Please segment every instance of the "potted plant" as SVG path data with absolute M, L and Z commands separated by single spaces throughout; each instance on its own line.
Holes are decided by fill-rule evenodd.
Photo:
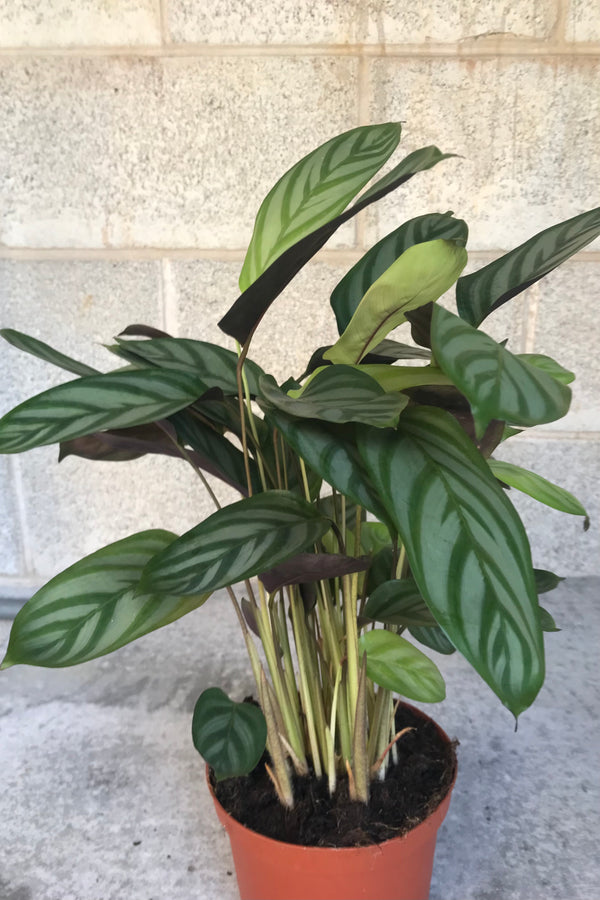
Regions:
M 528 539 L 506 491 L 509 485 L 570 514 L 586 516 L 575 497 L 529 471 L 492 458 L 498 445 L 523 429 L 563 417 L 569 408 L 571 374 L 546 355 L 516 354 L 478 328 L 488 315 L 600 235 L 600 208 L 549 228 L 480 270 L 465 276 L 467 225 L 451 213 L 424 215 L 406 222 L 377 243 L 345 276 L 330 296 L 340 336 L 334 345 L 317 348 L 305 368 L 280 385 L 249 358 L 251 339 L 269 305 L 344 221 L 448 156 L 432 146 L 413 152 L 348 205 L 388 160 L 400 140 L 399 123 L 360 127 L 333 138 L 297 163 L 277 182 L 260 207 L 240 278 L 241 294 L 219 324 L 237 343 L 236 351 L 205 342 L 174 338 L 149 326 L 129 325 L 108 349 L 121 359 L 116 370 L 103 374 L 18 331 L 1 332 L 10 343 L 72 373 L 76 378 L 35 396 L 0 419 L 0 452 L 9 453 L 60 443 L 60 458 L 73 453 L 91 460 L 125 461 L 152 452 L 182 458 L 203 481 L 217 506 L 215 513 L 180 537 L 158 529 L 134 534 L 84 558 L 48 582 L 16 615 L 3 665 L 70 666 L 109 653 L 205 604 L 216 589 L 227 590 L 248 649 L 255 700 L 230 699 L 219 687 L 207 687 L 197 701 L 192 722 L 193 742 L 208 764 L 219 816 L 231 831 L 242 897 L 427 897 L 437 827 L 446 813 L 456 768 L 453 744 L 426 716 L 403 701 L 435 702 L 445 698 L 444 678 L 427 651 L 461 652 L 516 718 L 533 702 L 544 680 L 543 632 L 556 628 L 537 595 L 556 586 L 559 577 L 533 568 Z M 242 499 L 221 508 L 203 473 L 209 473 L 237 489 Z M 437 302 L 455 285 L 458 315 Z M 387 337 L 402 324 L 413 334 L 410 345 Z M 266 883 L 278 867 L 284 884 Z M 399 853 L 413 857 L 399 870 Z

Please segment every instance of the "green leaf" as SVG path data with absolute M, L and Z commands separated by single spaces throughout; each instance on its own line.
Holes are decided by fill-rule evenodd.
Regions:
M 275 409 L 270 409 L 267 414 L 270 421 L 281 433 L 296 453 L 329 484 L 354 502 L 373 513 L 378 520 L 388 521 L 386 510 L 373 487 L 365 471 L 353 440 L 353 433 L 349 428 L 335 427 L 309 420 L 295 419 Z
M 317 419 L 334 423 L 358 422 L 379 427 L 396 425 L 400 413 L 408 403 L 408 398 L 399 394 L 388 394 L 376 381 L 360 370 L 347 366 L 325 366 L 317 372 L 300 392 L 298 397 L 289 396 L 278 388 L 272 376 L 264 376 L 260 381 L 260 395 L 270 405 L 294 417 Z
M 367 653 L 367 675 L 371 680 L 387 689 L 419 702 L 439 702 L 445 699 L 446 693 L 444 680 L 436 665 L 424 654 L 403 637 L 388 631 L 378 629 L 365 632 L 359 639 L 359 654 Z
M 363 357 L 383 340 L 388 333 L 406 320 L 406 312 L 416 309 L 438 299 L 453 285 L 467 262 L 467 254 L 464 248 L 451 241 L 440 239 L 412 245 L 373 283 L 360 302 L 345 330 L 333 347 L 324 354 L 324 358 L 336 363 L 358 364 Z
M 330 528 L 330 522 L 312 506 L 296 495 L 286 491 L 268 491 L 223 507 L 179 538 L 162 553 L 156 556 L 145 569 L 142 579 L 142 587 L 148 590 L 189 594 L 215 590 L 264 572 L 304 550 L 320 538 Z
M 397 123 L 358 127 L 335 137 L 311 152 L 287 171 L 271 190 L 260 207 L 240 277 L 240 288 L 243 292 L 288 248 L 341 213 L 350 201 L 381 167 L 397 147 L 400 139 L 401 126 Z
M 213 770 L 217 781 L 230 777 L 234 777 L 248 774 L 256 767 L 265 749 L 267 733 L 266 721 L 260 708 L 250 703 L 232 701 L 220 688 L 209 688 L 202 693 L 195 705 L 192 722 L 192 738 L 196 749 Z
M 495 477 L 506 484 L 530 496 L 549 507 L 574 515 L 583 516 L 587 515 L 586 511 L 579 501 L 569 492 L 531 471 L 510 463 L 489 458 L 488 464 Z
M 477 330 L 442 307 L 436 306 L 433 311 L 432 330 L 432 348 L 438 364 L 470 402 L 478 438 L 482 435 L 491 420 L 496 419 L 519 425 L 529 426 L 554 421 L 565 415 L 570 405 L 571 390 L 539 369 L 516 357 L 486 334 Z
M 146 593 L 137 590 L 140 574 L 150 559 L 173 542 L 177 536 L 165 531 L 152 530 L 139 533 L 111 544 L 79 561 L 52 579 L 24 605 L 15 618 L 6 655 L 1 669 L 18 663 L 48 667 L 61 667 L 75 665 L 111 652 L 147 633 L 170 623 L 203 604 L 211 594 L 184 597 Z
M 434 408 L 420 407 L 405 411 L 396 432 L 364 428 L 359 439 L 359 451 L 403 541 L 415 582 L 439 625 L 515 716 L 530 706 L 544 679 L 544 652 L 529 544 L 519 517 L 478 451 L 452 416 Z
M 167 337 L 141 341 L 117 339 L 117 350 L 125 352 L 127 358 L 133 361 L 138 360 L 145 364 L 167 369 L 195 374 L 205 385 L 206 390 L 215 387 L 221 389 L 225 395 L 237 395 L 238 391 L 236 373 L 238 358 L 236 353 L 212 343 L 189 339 Z M 257 393 L 259 377 L 264 373 L 257 364 L 247 359 L 244 366 L 250 392 L 253 396 Z
M 546 373 L 562 384 L 567 385 L 575 380 L 575 375 L 549 356 L 539 354 L 527 353 L 525 354 L 518 354 L 516 357 L 522 360 Z
M 406 344 L 389 339 L 385 339 L 374 347 L 366 362 L 370 362 L 372 357 L 382 357 L 379 360 L 373 359 L 372 362 L 384 362 L 387 358 L 390 362 L 399 359 L 418 359 L 431 360 L 431 352 L 427 349 Z
M 8 342 L 17 348 L 79 376 L 83 376 L 97 374 L 97 370 L 85 364 L 71 358 L 56 350 L 40 340 L 13 329 L 1 329 L 0 335 Z
M 474 273 L 460 278 L 457 284 L 456 296 L 459 315 L 473 326 L 477 326 L 494 310 L 553 270 L 600 235 L 600 208 L 596 208 L 544 230 L 513 250 Z
M 378 586 L 369 598 L 363 610 L 363 615 L 377 622 L 401 626 L 429 626 L 438 624 L 423 599 L 412 577 L 400 580 L 390 580 Z
M 309 233 L 282 252 L 254 282 L 247 287 L 219 323 L 221 329 L 241 343 L 245 343 L 273 302 L 301 269 L 324 245 L 340 226 L 373 202 L 382 198 L 408 180 L 418 172 L 429 168 L 448 156 L 433 147 L 428 147 L 410 154 L 402 163 L 365 193 L 347 210 Z
M 561 631 L 556 624 L 550 613 L 544 607 L 539 607 L 540 619 L 542 630 L 547 633 L 553 633 Z
M 391 539 L 388 527 L 379 522 L 368 521 L 361 524 L 360 541 L 361 549 L 364 553 L 372 555 L 376 554 L 385 547 L 391 547 Z M 352 526 L 354 529 L 354 522 Z
M 379 364 L 362 364 L 359 369 L 373 379 L 387 392 L 396 392 L 429 385 L 452 385 L 451 379 L 440 368 L 431 365 L 423 366 L 403 366 Z
M 565 579 L 547 570 L 534 569 L 534 573 L 536 592 L 538 595 L 544 593 L 554 590 Z
M 361 300 L 371 286 L 401 255 L 404 251 L 413 245 L 439 239 L 453 240 L 458 244 L 466 245 L 468 228 L 464 221 L 453 218 L 451 213 L 441 214 L 437 213 L 419 216 L 408 221 L 378 242 L 354 265 L 333 290 L 330 302 L 336 316 L 338 331 L 341 335 L 349 323 Z M 384 354 L 379 348 L 374 348 L 374 352 Z
M 411 636 L 428 648 L 444 655 L 450 655 L 457 651 L 453 644 L 452 644 L 439 626 L 413 626 L 409 628 Z
M 32 448 L 80 437 L 100 430 L 117 429 L 144 424 L 167 416 L 188 405 L 200 396 L 204 389 L 194 376 L 180 372 L 146 370 L 110 373 L 85 377 L 57 386 L 31 398 L 7 413 L 0 421 L 0 453 L 21 452 Z

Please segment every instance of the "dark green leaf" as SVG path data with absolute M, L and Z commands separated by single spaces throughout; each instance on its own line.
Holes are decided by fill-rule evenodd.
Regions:
M 558 632 L 561 630 L 556 624 L 553 618 L 549 612 L 545 609 L 543 607 L 539 607 L 539 611 L 542 630 L 547 633 L 551 633 Z
M 338 331 L 342 335 L 364 295 L 371 286 L 401 255 L 404 251 L 413 245 L 439 239 L 453 240 L 465 246 L 469 230 L 464 220 L 454 219 L 449 212 L 443 215 L 438 213 L 425 215 L 409 220 L 377 243 L 349 271 L 334 289 L 331 296 L 331 304 L 336 316 Z M 379 347 L 372 352 L 385 355 Z
M 443 630 L 515 716 L 531 705 L 544 679 L 544 655 L 529 543 L 518 515 L 469 438 L 449 414 L 433 408 L 414 408 L 404 412 L 397 432 L 364 428 L 359 439 L 359 449 L 369 472 L 402 538 L 413 576 L 425 601 Z
M 89 376 L 59 385 L 33 397 L 7 413 L 0 421 L 0 453 L 21 452 L 35 447 L 66 441 L 98 431 L 117 429 L 145 424 L 168 416 L 191 403 L 202 394 L 203 388 L 195 377 L 189 374 L 164 370 L 143 370 L 111 373 Z
M 265 749 L 267 733 L 266 721 L 260 708 L 250 703 L 234 703 L 220 688 L 209 688 L 201 694 L 195 706 L 192 722 L 192 738 L 196 749 L 213 770 L 217 781 L 224 779 L 248 774 L 256 767 Z
M 446 693 L 444 680 L 436 665 L 424 654 L 403 637 L 385 630 L 371 630 L 360 636 L 359 643 L 359 653 L 367 652 L 367 675 L 371 680 L 387 689 L 398 693 L 405 697 L 421 702 L 439 702 L 445 699 Z
M 456 294 L 459 315 L 472 325 L 477 326 L 494 310 L 553 270 L 600 235 L 600 208 L 596 208 L 544 230 L 513 250 L 479 270 L 458 280 Z
M 545 372 L 556 380 L 565 385 L 569 384 L 575 380 L 575 375 L 550 357 L 540 354 L 525 353 L 527 354 L 517 354 L 518 358 L 539 369 Z
M 316 373 L 301 391 L 299 397 L 291 397 L 278 388 L 272 376 L 263 376 L 260 381 L 260 395 L 268 404 L 294 417 L 317 419 L 334 423 L 358 422 L 380 427 L 395 425 L 401 412 L 408 403 L 408 398 L 398 394 L 389 394 L 370 376 L 356 368 L 344 365 L 326 366 Z
M 554 421 L 565 415 L 568 410 L 571 398 L 571 390 L 539 369 L 516 357 L 490 337 L 441 307 L 436 306 L 433 313 L 432 326 L 432 346 L 437 363 L 469 400 L 476 425 L 477 436 L 481 436 L 492 418 L 518 425 L 530 426 Z
M 128 359 L 157 367 L 194 374 L 205 384 L 207 390 L 214 387 L 219 388 L 225 395 L 237 395 L 238 391 L 236 372 L 238 360 L 236 353 L 212 343 L 189 339 L 166 337 L 141 341 L 117 339 L 118 349 L 124 351 Z M 248 381 L 249 392 L 253 395 L 257 394 L 258 380 L 263 373 L 259 366 L 250 360 L 245 360 L 244 371 Z
M 413 175 L 430 167 L 448 157 L 432 146 L 410 154 L 391 174 L 380 181 L 357 201 L 352 207 L 299 240 L 282 253 L 242 294 L 219 323 L 220 329 L 244 344 L 272 303 L 300 270 L 324 245 L 340 226 L 373 202 L 382 198 L 410 179 Z
M 4 339 L 15 347 L 74 374 L 80 376 L 92 375 L 97 374 L 97 370 L 65 355 L 39 340 L 14 329 L 1 329 L 0 334 Z
M 407 578 L 400 580 L 390 580 L 378 586 L 370 596 L 363 610 L 363 615 L 377 622 L 401 626 L 426 626 L 435 625 L 436 621 L 423 599 L 413 579 Z
M 554 590 L 565 579 L 547 570 L 534 569 L 535 586 L 537 595 Z
M 287 171 L 271 190 L 260 207 L 240 277 L 240 287 L 243 292 L 287 249 L 340 214 L 351 200 L 381 167 L 397 147 L 400 139 L 401 126 L 397 123 L 358 127 L 335 137 L 311 152 Z
M 12 629 L 8 649 L 1 669 L 19 663 L 48 667 L 61 667 L 75 665 L 111 652 L 149 632 L 168 624 L 203 604 L 211 594 L 184 597 L 141 592 L 137 590 L 140 575 L 148 561 L 174 541 L 177 536 L 165 531 L 154 530 L 139 533 L 114 543 L 86 557 L 59 574 L 38 591 L 17 614 Z
M 436 626 L 413 626 L 408 629 L 410 633 L 418 642 L 439 653 L 446 655 L 450 655 L 456 652 L 456 648 L 449 640 L 440 627 Z
M 581 516 L 587 516 L 586 511 L 579 501 L 569 492 L 531 471 L 507 462 L 493 459 L 489 459 L 488 464 L 495 477 L 506 484 L 532 497 L 545 505 L 569 514 Z
M 276 427 L 299 456 L 330 485 L 359 505 L 370 511 L 380 520 L 387 521 L 388 517 L 383 505 L 367 476 L 353 440 L 353 432 L 350 428 L 334 427 L 308 420 L 294 419 L 274 408 L 268 411 L 268 419 Z
M 230 585 L 266 571 L 304 550 L 320 538 L 330 527 L 329 520 L 321 516 L 315 508 L 294 494 L 286 491 L 267 491 L 222 508 L 178 539 L 162 553 L 155 557 L 145 569 L 142 579 L 142 588 L 160 592 L 173 591 L 183 594 L 204 592 Z
M 394 577 L 395 572 L 393 547 L 390 545 L 384 547 L 375 553 L 372 560 L 371 565 L 367 574 L 366 587 L 366 593 L 369 597 L 375 591 L 377 587 Z

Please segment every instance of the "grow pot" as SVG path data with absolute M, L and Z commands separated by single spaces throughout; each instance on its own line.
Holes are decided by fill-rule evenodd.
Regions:
M 457 775 L 455 768 L 446 793 L 424 820 L 402 835 L 382 842 L 360 847 L 332 847 L 304 846 L 273 839 L 247 828 L 225 810 L 217 798 L 207 768 L 207 780 L 219 820 L 227 831 L 231 846 L 241 900 L 381 900 L 428 900 L 437 834 L 449 807 L 451 793 Z M 433 722 L 442 742 L 450 746 L 449 737 Z M 415 713 L 431 722 L 421 711 L 408 707 Z

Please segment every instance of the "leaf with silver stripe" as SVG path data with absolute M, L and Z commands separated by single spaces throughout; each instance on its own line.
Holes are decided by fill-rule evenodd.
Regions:
M 230 777 L 245 775 L 251 772 L 257 765 L 265 748 L 267 734 L 266 721 L 260 708 L 250 703 L 235 703 L 221 689 L 212 687 L 206 690 L 201 694 L 195 706 L 192 722 L 192 735 L 194 746 L 207 763 L 212 767 L 217 781 Z
M 305 236 L 341 213 L 350 201 L 381 167 L 397 147 L 400 139 L 401 126 L 397 123 L 358 127 L 335 137 L 311 152 L 287 171 L 271 190 L 260 207 L 240 277 L 240 290 L 245 290 L 287 249 Z
M 529 543 L 521 521 L 482 457 L 451 415 L 435 408 L 419 407 L 404 412 L 396 432 L 364 428 L 359 437 L 359 449 L 366 466 L 402 538 L 415 582 L 440 627 L 516 717 L 529 706 L 537 695 L 544 678 L 544 651 Z
M 578 500 L 571 493 L 530 470 L 518 466 L 501 460 L 489 459 L 488 464 L 493 474 L 502 482 L 528 495 L 547 506 L 572 515 L 587 516 L 586 510 Z
M 98 374 L 98 370 L 69 357 L 45 343 L 31 336 L 13 329 L 1 329 L 0 335 L 10 344 L 21 350 L 79 376 Z
M 477 330 L 463 320 L 441 307 L 434 305 L 431 336 L 434 355 L 439 365 L 469 401 L 475 421 L 477 436 L 481 437 L 490 421 L 496 419 L 515 425 L 531 426 L 554 421 L 564 416 L 568 410 L 572 391 L 547 373 L 512 354 L 486 334 Z
M 109 545 L 79 561 L 55 577 L 37 592 L 19 611 L 13 624 L 6 656 L 0 668 L 21 664 L 49 667 L 63 667 L 78 664 L 111 652 L 149 632 L 168 624 L 203 604 L 210 594 L 182 597 L 138 592 L 137 585 L 142 571 L 150 559 L 174 541 L 177 536 L 167 531 L 153 530 L 139 533 Z
M 142 370 L 110 373 L 85 377 L 57 386 L 31 398 L 7 413 L 0 421 L 0 453 L 14 453 L 45 445 L 69 440 L 99 431 L 125 428 L 148 423 L 168 416 L 189 405 L 203 393 L 204 387 L 197 377 L 188 373 L 159 370 Z
M 459 315 L 472 325 L 477 326 L 494 310 L 536 282 L 600 235 L 600 206 L 548 228 L 528 240 L 518 247 L 474 273 L 462 277 L 457 281 L 456 296 Z
M 267 491 L 222 508 L 178 539 L 150 562 L 141 579 L 142 589 L 154 592 L 174 592 L 180 594 L 201 593 L 230 585 L 266 571 L 306 549 L 328 531 L 331 523 L 312 506 L 297 495 L 287 491 Z

